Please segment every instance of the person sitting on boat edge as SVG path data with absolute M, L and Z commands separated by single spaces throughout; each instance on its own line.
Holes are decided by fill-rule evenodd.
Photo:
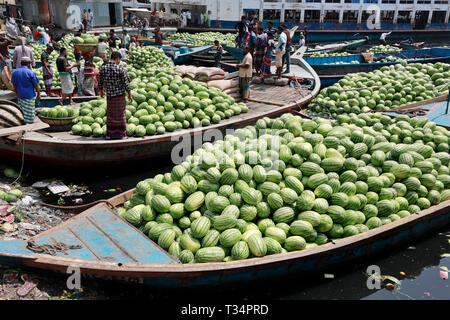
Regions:
M 47 45 L 46 49 L 41 55 L 41 59 L 43 75 L 43 79 L 46 93 L 48 97 L 54 97 L 58 95 L 51 93 L 52 84 L 53 76 L 53 72 L 49 58 L 50 54 L 52 53 L 54 49 L 51 45 Z
M 30 124 L 34 123 L 35 117 L 35 107 L 36 101 L 40 101 L 40 94 L 39 81 L 37 77 L 35 72 L 31 68 L 31 59 L 28 57 L 21 57 L 21 67 L 13 71 L 12 77 L 11 81 L 14 87 L 14 91 L 17 93 L 18 103 L 24 115 L 24 120 L 26 124 Z
M 104 38 L 100 38 L 99 40 L 98 49 L 97 47 L 98 56 L 104 60 L 104 62 L 107 58 L 107 46 L 106 39 Z
M 216 47 L 217 52 L 214 54 L 215 64 L 214 62 L 214 67 L 219 68 L 221 67 L 221 65 L 220 63 L 222 59 L 223 52 L 223 48 L 218 40 L 216 40 L 215 39 L 214 44 Z
M 250 94 L 250 84 L 252 77 L 253 67 L 252 69 L 253 64 L 252 60 L 253 60 L 252 56 L 250 53 L 249 47 L 246 44 L 243 49 L 244 57 L 241 63 L 235 66 L 240 69 L 238 74 L 239 78 L 239 85 L 241 97 L 245 102 L 249 98 Z
M 280 26 L 277 28 L 278 42 L 275 48 L 276 56 L 275 58 L 277 71 L 277 75 L 278 79 L 281 79 L 282 69 L 282 58 L 286 51 L 286 47 L 287 37 L 285 33 L 283 32 L 283 28 Z
M 120 64 L 121 54 L 116 51 L 111 54 L 110 60 L 101 67 L 99 73 L 99 80 L 98 84 L 100 96 L 104 98 L 106 93 L 107 107 L 107 122 L 106 139 L 127 139 L 126 130 L 126 104 L 125 91 L 128 95 L 129 101 L 132 102 L 133 100 L 130 87 L 128 73 Z

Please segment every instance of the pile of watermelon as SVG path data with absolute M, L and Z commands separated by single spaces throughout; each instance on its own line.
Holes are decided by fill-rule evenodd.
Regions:
M 74 106 L 57 106 L 53 108 L 43 108 L 39 110 L 39 114 L 42 116 L 49 118 L 56 118 L 54 119 L 63 118 L 68 118 L 79 115 L 79 108 Z
M 367 50 L 366 51 L 366 52 L 371 53 L 390 52 L 394 52 L 401 51 L 403 50 L 401 48 L 389 45 L 376 45 L 378 46 L 374 46 Z
M 126 68 L 131 79 L 137 82 L 153 75 L 156 70 L 171 72 L 173 69 L 170 62 L 170 58 L 164 54 L 164 52 L 162 49 L 150 46 L 140 47 L 135 48 L 133 47 L 130 51 L 132 55 L 128 57 L 129 62 L 126 67 Z
M 239 129 L 213 144 L 207 143 L 171 171 L 139 182 L 132 196 L 118 211 L 119 215 L 138 228 L 183 263 L 231 261 L 313 248 L 333 240 L 356 235 L 402 219 L 450 198 L 449 150 L 450 132 L 425 118 L 410 118 L 404 115 L 394 119 L 379 113 L 361 114 L 339 115 L 337 122 L 321 118 L 307 120 L 287 113 L 276 119 L 264 118 L 257 121 L 255 125 Z
M 366 73 L 356 73 L 348 74 L 336 83 L 322 90 L 313 100 L 308 107 L 307 111 L 309 115 L 336 118 L 338 114 L 368 112 L 372 110 L 383 111 L 420 101 L 430 99 L 441 95 L 448 94 L 448 88 L 443 90 L 444 85 L 450 81 L 450 64 L 441 63 L 429 64 L 421 64 L 417 63 L 411 64 L 400 63 L 395 65 L 385 66 L 378 70 Z
M 180 41 L 195 42 L 195 45 L 201 46 L 206 45 L 214 45 L 214 41 L 217 40 L 219 41 L 221 45 L 235 47 L 235 39 L 237 35 L 232 33 L 228 33 L 224 34 L 219 32 L 200 32 L 195 34 L 185 33 L 176 33 L 168 36 L 167 40 L 176 41 Z
M 149 69 L 145 71 L 147 77 L 135 78 L 131 83 L 133 102 L 127 101 L 126 111 L 127 123 L 127 135 L 141 137 L 147 135 L 163 134 L 167 132 L 172 132 L 178 129 L 211 125 L 219 123 L 223 119 L 228 118 L 248 111 L 248 107 L 243 103 L 236 103 L 233 98 L 215 88 L 208 88 L 205 83 L 181 77 L 177 75 L 173 76 L 171 71 L 165 71 L 153 69 Z M 106 102 L 103 98 L 89 102 L 81 104 L 79 116 L 73 120 L 72 134 L 88 136 L 93 135 L 97 137 L 105 135 L 106 131 Z

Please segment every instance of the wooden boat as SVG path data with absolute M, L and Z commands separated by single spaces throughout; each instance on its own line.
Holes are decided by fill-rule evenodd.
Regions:
M 325 45 L 320 44 L 313 47 L 308 48 L 304 56 L 307 57 L 313 54 L 318 53 L 330 53 L 339 52 L 347 50 L 354 50 L 361 46 L 367 42 L 367 38 L 362 38 L 364 39 L 359 39 L 336 43 L 325 44 Z
M 400 42 L 399 46 L 404 50 L 416 50 L 422 48 L 425 44 L 425 42 L 421 42 L 409 44 L 408 42 Z
M 388 112 L 383 112 L 383 113 L 392 117 L 396 117 L 400 115 L 407 115 L 411 117 L 424 117 L 434 122 L 438 125 L 442 126 L 450 130 L 450 96 L 443 95 L 438 97 L 431 99 L 418 102 L 404 106 L 389 110 Z
M 194 41 L 190 41 L 172 40 L 163 40 L 163 45 L 173 46 L 178 47 L 185 46 L 190 47 L 194 47 L 196 46 Z M 136 38 L 137 41 L 141 42 L 146 46 L 151 46 L 155 45 L 155 39 L 138 35 Z
M 242 48 L 233 47 L 229 46 L 223 46 L 224 51 L 228 52 L 230 54 L 237 60 L 242 61 L 244 57 Z M 296 26 L 291 29 L 290 28 L 290 33 L 291 37 L 293 37 L 298 27 L 299 26 Z
M 351 237 L 335 240 L 311 249 L 229 262 L 190 264 L 181 264 L 179 260 L 165 251 L 141 232 L 118 216 L 111 207 L 121 206 L 131 195 L 134 190 L 130 190 L 93 207 L 65 222 L 32 238 L 34 247 L 59 242 L 69 245 L 78 245 L 79 249 L 69 249 L 64 253 L 58 252 L 54 255 L 34 252 L 27 248 L 27 242 L 22 240 L 0 241 L 0 264 L 29 268 L 35 271 L 65 273 L 78 267 L 81 275 L 115 281 L 123 281 L 142 284 L 161 289 L 210 289 L 220 287 L 249 285 L 263 282 L 286 280 L 291 277 L 304 278 L 314 274 L 367 259 L 375 255 L 384 254 L 394 248 L 410 243 L 419 237 L 430 232 L 444 228 L 450 224 L 450 200 L 394 222 Z
M 73 135 L 69 132 L 59 132 L 51 133 L 40 131 L 26 132 L 22 137 L 22 143 L 16 143 L 18 135 L 10 131 L 8 136 L 0 137 L 0 151 L 2 159 L 17 161 L 22 159 L 22 151 L 25 156 L 25 161 L 39 166 L 80 167 L 86 167 L 112 165 L 122 165 L 133 161 L 152 158 L 181 151 L 176 147 L 180 139 L 190 137 L 191 144 L 198 141 L 210 140 L 212 138 L 205 138 L 215 129 L 223 133 L 227 129 L 240 127 L 252 123 L 265 116 L 275 116 L 297 108 L 309 102 L 320 91 L 320 81 L 316 73 L 302 58 L 292 60 L 292 75 L 298 75 L 303 78 L 310 78 L 313 82 L 313 88 L 309 90 L 296 88 L 288 86 L 283 87 L 263 85 L 251 85 L 252 97 L 255 101 L 248 101 L 249 112 L 231 117 L 211 126 L 186 129 L 160 135 L 140 137 L 131 137 L 125 140 L 107 140 L 103 138 L 85 137 Z M 18 127 L 16 132 L 20 132 L 22 128 Z
M 387 62 L 378 62 L 366 63 L 362 55 L 360 54 L 354 54 L 354 55 L 322 57 L 309 57 L 304 59 L 312 66 L 319 76 L 323 87 L 331 85 L 343 78 L 347 73 L 369 72 L 381 68 L 381 67 L 401 63 L 397 61 Z M 407 63 L 425 63 L 450 62 L 450 48 L 446 48 L 436 47 L 436 48 L 413 50 L 406 50 L 397 52 L 385 53 L 375 53 L 373 58 L 378 59 L 388 56 L 393 56 L 408 60 Z M 355 61 L 359 63 L 351 63 Z M 340 64 L 332 64 L 338 62 Z M 297 52 L 293 55 L 296 56 Z

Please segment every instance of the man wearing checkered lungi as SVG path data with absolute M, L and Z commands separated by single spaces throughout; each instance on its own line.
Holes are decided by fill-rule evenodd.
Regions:
M 24 115 L 24 119 L 26 124 L 30 124 L 34 122 L 35 118 L 35 104 L 36 100 L 40 100 L 40 94 L 39 81 L 34 71 L 31 70 L 31 59 L 28 57 L 22 57 L 21 62 L 21 67 L 15 70 L 14 70 L 11 81 L 14 87 L 14 91 L 16 92 L 18 100 L 18 104 L 22 110 Z

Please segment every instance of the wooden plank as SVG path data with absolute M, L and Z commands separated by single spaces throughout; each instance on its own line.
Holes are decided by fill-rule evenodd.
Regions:
M 280 106 L 284 106 L 284 104 L 282 103 L 278 103 L 273 101 L 269 101 L 258 99 L 253 98 L 249 98 L 246 100 L 253 102 L 261 103 L 264 104 Z
M 19 126 L 8 128 L 0 129 L 0 137 L 4 136 L 8 136 L 16 133 L 20 133 L 22 131 L 26 131 L 24 132 L 39 130 L 44 129 L 49 127 L 49 125 L 45 123 L 41 122 L 30 124 Z

